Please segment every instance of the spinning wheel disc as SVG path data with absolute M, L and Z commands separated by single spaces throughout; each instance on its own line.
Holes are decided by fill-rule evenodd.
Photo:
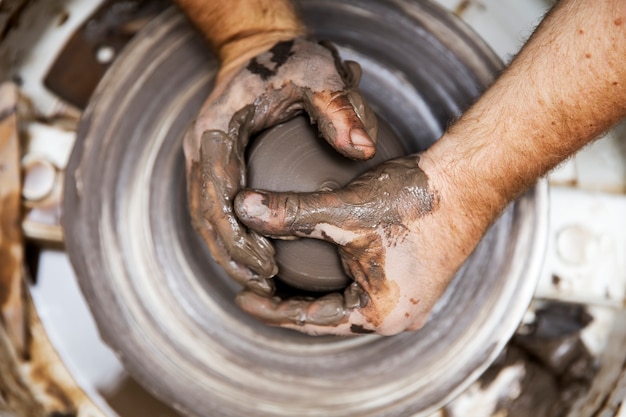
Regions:
M 427 414 L 468 385 L 493 360 L 517 326 L 533 294 L 546 242 L 546 189 L 542 185 L 522 197 L 499 219 L 452 283 L 423 330 L 388 338 L 369 336 L 351 338 L 313 337 L 264 325 L 239 310 L 232 300 L 240 288 L 226 277 L 192 229 L 187 211 L 181 135 L 207 95 L 217 66 L 203 42 L 179 13 L 171 9 L 151 24 L 127 48 L 110 69 L 93 96 L 79 128 L 78 140 L 67 171 L 64 202 L 66 246 L 83 290 L 104 339 L 117 352 L 130 373 L 161 398 L 194 415 L 253 416 L 402 416 Z M 452 16 L 428 2 L 358 0 L 302 0 L 302 15 L 317 37 L 335 41 L 343 58 L 359 61 L 364 68 L 361 89 L 375 111 L 404 142 L 409 153 L 425 148 L 441 134 L 442 128 L 472 102 L 490 81 L 499 64 L 487 48 Z

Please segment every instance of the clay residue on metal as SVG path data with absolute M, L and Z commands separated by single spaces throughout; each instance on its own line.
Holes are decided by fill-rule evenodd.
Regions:
M 6 83 L 0 86 L 0 185 L 0 306 L 2 315 L 0 321 L 0 415 L 39 417 L 54 415 L 76 415 L 79 405 L 88 403 L 85 395 L 70 377 L 48 340 L 29 299 L 23 295 L 23 271 L 24 254 L 21 223 L 22 219 L 22 208 L 20 188 L 20 154 L 17 118 L 15 110 L 18 98 L 17 86 Z M 99 413 L 92 406 L 95 417 Z
M 15 279 L 16 275 L 20 276 L 21 264 L 20 250 L 22 242 L 19 230 L 19 223 L 21 208 L 19 195 L 14 193 L 5 197 L 0 200 L 0 306 L 4 306 L 10 301 L 15 283 L 20 281 Z
M 71 37 L 60 52 L 44 79 L 45 86 L 64 100 L 80 108 L 84 108 L 94 90 L 113 60 L 100 60 L 97 52 L 102 48 L 108 48 L 113 54 L 113 58 L 119 53 L 138 31 L 155 16 L 169 6 L 170 2 L 163 0 L 142 1 L 138 0 L 110 0 L 104 2 Z
M 592 384 L 597 371 L 597 364 L 581 339 L 581 332 L 590 322 L 591 318 L 583 306 L 552 303 L 536 312 L 536 321 L 529 326 L 525 326 L 515 335 L 498 361 L 488 369 L 477 383 L 484 391 L 489 390 L 506 371 L 516 369 L 520 376 L 509 384 L 500 388 L 505 391 L 490 415 L 499 415 L 503 413 L 510 417 L 562 417 L 568 415 L 574 402 L 586 394 Z M 451 417 L 463 417 L 455 411 L 454 402 L 447 411 Z M 468 412 L 466 408 L 458 412 Z
M 19 358 L 10 343 L 8 335 L 4 328 L 0 326 L 0 369 L 0 389 L 2 396 L 0 403 L 0 415 L 39 417 L 62 416 L 72 417 L 78 415 L 78 409 L 83 413 L 97 417 L 104 417 L 102 413 L 92 402 L 73 379 L 51 344 L 30 300 L 26 300 L 25 313 L 29 333 L 27 348 L 27 354 Z
M 15 0 L 10 2 L 3 2 L 2 6 L 0 9 L 0 44 L 6 40 L 7 36 L 11 29 L 20 25 L 21 15 L 27 7 L 31 0 Z
M 23 313 L 22 286 L 22 270 L 23 254 L 21 224 L 22 214 L 21 201 L 20 197 L 21 193 L 20 153 L 17 118 L 15 113 L 18 97 L 17 87 L 11 83 L 0 84 L 0 108 L 4 116 L 0 121 L 0 185 L 0 251 L 0 307 L 2 315 L 2 321 L 16 350 L 22 355 L 25 347 L 25 334 Z
M 0 401 L 0 415 L 43 417 L 45 416 L 44 408 L 36 399 L 33 393 L 28 387 L 22 376 L 19 365 L 16 360 L 15 352 L 11 341 L 4 328 L 0 326 L 0 368 L 0 391 L 2 394 L 2 401 Z

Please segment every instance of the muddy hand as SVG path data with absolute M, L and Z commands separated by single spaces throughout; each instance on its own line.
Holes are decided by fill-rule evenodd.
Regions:
M 354 63 L 342 63 L 331 47 L 300 38 L 275 44 L 270 50 L 253 58 L 241 66 L 220 71 L 213 91 L 184 139 L 189 205 L 194 227 L 206 243 L 217 261 L 232 278 L 258 294 L 267 295 L 273 293 L 273 283 L 268 279 L 277 273 L 273 247 L 266 238 L 244 228 L 235 217 L 232 204 L 234 197 L 246 185 L 246 177 L 244 156 L 251 134 L 288 119 L 305 109 L 317 126 L 323 137 L 341 154 L 354 159 L 367 159 L 374 155 L 377 120 L 356 89 L 360 76 L 360 67 Z
M 429 186 L 429 179 L 419 165 L 419 156 L 411 156 L 386 162 L 358 178 L 342 189 L 331 192 L 303 193 L 273 193 L 247 190 L 240 193 L 235 200 L 236 211 L 243 224 L 264 235 L 279 238 L 296 236 L 322 239 L 338 245 L 344 268 L 355 281 L 341 294 L 332 294 L 319 299 L 298 299 L 282 300 L 276 297 L 264 297 L 248 292 L 241 293 L 236 300 L 244 310 L 270 324 L 292 328 L 312 334 L 351 334 L 374 333 L 388 335 L 422 327 L 435 303 L 460 265 L 447 263 L 445 250 L 440 250 L 437 234 L 446 227 L 437 216 L 440 194 Z

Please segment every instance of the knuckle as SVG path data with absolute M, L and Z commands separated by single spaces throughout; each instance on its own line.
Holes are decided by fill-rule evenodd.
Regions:
M 328 103 L 327 107 L 328 111 L 336 112 L 343 110 L 354 110 L 344 91 L 340 90 L 331 93 L 328 99 Z
M 291 231 L 296 231 L 299 225 L 300 206 L 300 202 L 298 197 L 291 194 L 286 194 L 283 198 L 278 200 L 273 212 L 275 217 L 282 217 L 284 225 Z

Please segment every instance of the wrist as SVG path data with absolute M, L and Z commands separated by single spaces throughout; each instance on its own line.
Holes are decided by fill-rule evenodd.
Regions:
M 470 242 L 478 241 L 485 231 L 497 218 L 509 202 L 507 194 L 503 192 L 502 187 L 494 186 L 494 181 L 479 154 L 472 155 L 467 146 L 469 140 L 462 138 L 458 138 L 446 133 L 439 141 L 421 155 L 420 166 L 429 178 L 429 189 L 438 194 L 440 215 L 444 216 L 454 233 L 461 239 L 466 238 Z
M 220 60 L 220 73 L 228 73 L 240 67 L 254 57 L 268 50 L 278 42 L 290 40 L 299 37 L 306 36 L 307 32 L 305 27 L 298 21 L 287 27 L 253 32 L 235 37 L 220 46 L 216 50 Z
M 306 28 L 300 18 L 291 0 L 174 0 L 209 43 L 219 58 L 222 66 L 232 67 L 246 61 L 280 41 L 291 39 L 306 34 Z

